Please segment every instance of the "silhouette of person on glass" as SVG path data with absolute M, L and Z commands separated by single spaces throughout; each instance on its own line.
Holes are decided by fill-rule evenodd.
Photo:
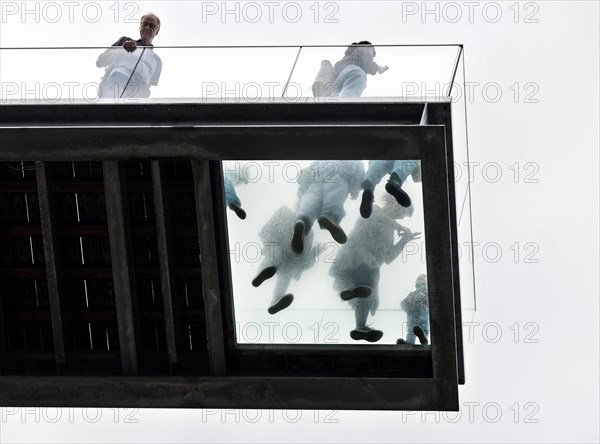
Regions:
M 253 287 L 258 287 L 265 281 L 276 275 L 277 277 L 272 299 L 268 310 L 269 314 L 274 314 L 288 307 L 294 301 L 294 295 L 287 291 L 292 279 L 299 280 L 304 271 L 314 266 L 318 247 L 305 248 L 303 252 L 299 254 L 292 251 L 289 242 L 292 231 L 292 225 L 296 214 L 288 207 L 282 206 L 274 214 L 258 233 L 263 243 L 262 255 L 263 259 L 259 268 L 259 272 L 252 282 Z M 312 246 L 313 234 L 309 232 L 304 241 Z
M 241 219 L 245 219 L 247 215 L 245 210 L 242 207 L 241 201 L 235 189 L 236 186 L 240 184 L 248 184 L 248 179 L 241 174 L 226 169 L 223 176 L 225 200 L 227 207 L 231 210 Z
M 395 220 L 412 216 L 415 207 L 404 208 L 398 205 L 386 194 L 384 207 L 374 206 L 372 216 L 369 220 L 359 218 L 350 234 L 348 242 L 341 247 L 329 272 L 334 278 L 334 289 L 339 292 L 342 300 L 348 301 L 354 310 L 356 327 L 350 333 L 350 337 L 355 340 L 364 340 L 370 342 L 378 342 L 382 337 L 384 332 L 372 328 L 367 325 L 368 314 L 374 315 L 379 305 L 379 291 L 380 267 L 384 264 L 390 264 L 399 256 L 406 245 L 411 241 L 419 238 L 420 232 L 413 233 Z M 399 242 L 394 243 L 396 233 L 400 238 Z
M 410 174 L 415 182 L 421 182 L 421 175 L 420 162 L 416 160 L 371 160 L 362 184 L 363 192 L 360 209 L 360 213 L 363 218 L 368 218 L 371 214 L 375 187 L 385 175 L 390 174 L 390 177 L 385 187 L 386 191 L 395 198 L 397 203 L 403 207 L 407 207 L 411 205 L 411 201 L 408 195 L 401 187 Z
M 99 56 L 96 62 L 96 67 L 105 67 L 105 73 L 100 83 L 98 95 L 99 98 L 146 98 L 150 96 L 150 86 L 158 84 L 162 68 L 162 62 L 159 56 L 155 54 L 152 48 L 152 42 L 160 29 L 160 19 L 155 14 L 149 13 L 141 18 L 139 31 L 141 39 L 135 40 L 129 37 L 122 37 Z M 137 47 L 143 47 L 140 52 Z
M 298 210 L 295 217 L 291 246 L 293 251 L 299 254 L 303 252 L 304 248 L 305 238 L 311 230 L 314 223 L 318 221 L 320 228 L 329 231 L 333 239 L 340 244 L 344 244 L 347 240 L 346 234 L 339 224 L 345 215 L 344 204 L 349 194 L 352 199 L 356 199 L 360 190 L 361 181 L 364 175 L 364 167 L 362 161 L 354 160 L 338 160 L 334 161 L 315 161 L 309 167 L 302 170 L 298 180 L 299 184 L 298 195 L 300 200 Z
M 427 345 L 429 342 L 428 338 L 430 331 L 429 308 L 427 281 L 427 277 L 424 273 L 417 277 L 415 285 L 416 289 L 410 293 L 406 298 L 401 301 L 401 309 L 407 313 L 407 329 L 406 340 L 401 338 L 397 340 L 397 344 L 410 344 L 415 345 L 417 337 L 421 345 Z

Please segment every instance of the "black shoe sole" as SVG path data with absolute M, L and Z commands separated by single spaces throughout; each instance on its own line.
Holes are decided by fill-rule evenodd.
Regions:
M 422 345 L 428 345 L 429 342 L 425 334 L 423 329 L 419 325 L 415 325 L 413 328 L 413 332 L 417 337 Z
M 336 223 L 328 217 L 322 216 L 318 218 L 319 227 L 326 230 L 330 233 L 334 240 L 340 244 L 345 244 L 347 241 L 347 237 L 343 229 Z
M 378 330 L 372 330 L 368 332 L 363 332 L 355 330 L 350 331 L 350 337 L 354 340 L 364 340 L 370 342 L 376 342 L 380 340 L 383 336 L 383 332 Z
M 282 310 L 290 306 L 294 299 L 294 296 L 291 294 L 286 294 L 274 305 L 268 308 L 268 313 L 273 315 Z
M 304 247 L 304 233 L 305 227 L 304 222 L 299 221 L 294 224 L 293 235 L 291 245 L 292 251 L 298 254 L 302 254 Z
M 271 266 L 266 268 L 259 272 L 259 274 L 253 279 L 252 284 L 255 288 L 261 285 L 265 280 L 269 279 L 275 275 L 277 270 L 275 266 Z
M 372 189 L 367 189 L 363 191 L 362 199 L 360 207 L 360 213 L 362 217 L 366 219 L 369 218 L 372 212 L 372 207 L 374 199 L 374 193 Z
M 396 200 L 398 204 L 404 207 L 409 207 L 411 204 L 411 200 L 407 193 L 401 188 L 398 184 L 391 181 L 388 181 L 385 186 L 386 191 L 393 196 Z
M 235 212 L 235 213 L 239 218 L 243 220 L 245 219 L 247 215 L 245 211 L 240 206 L 235 203 L 231 203 L 229 206 L 230 209 Z
M 340 296 L 343 301 L 348 301 L 357 298 L 364 298 L 369 297 L 372 293 L 372 288 L 365 286 L 359 286 L 349 290 L 345 290 L 340 293 Z

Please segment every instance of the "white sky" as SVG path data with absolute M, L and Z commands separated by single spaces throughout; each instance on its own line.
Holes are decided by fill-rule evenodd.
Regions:
M 59 420 L 55 410 L 16 411 L 3 410 L 0 420 L 0 442 L 508 442 L 598 442 L 598 188 L 599 7 L 597 2 L 451 2 L 340 2 L 299 4 L 302 15 L 297 23 L 290 23 L 295 5 L 279 1 L 271 24 L 268 19 L 268 6 L 259 1 L 264 19 L 252 24 L 253 12 L 240 6 L 240 17 L 202 14 L 202 2 L 97 2 L 77 2 L 71 24 L 65 2 L 56 2 L 63 18 L 54 24 L 56 9 L 20 16 L 22 2 L 1 1 L 0 46 L 99 46 L 112 44 L 121 35 L 137 36 L 137 18 L 149 9 L 161 16 L 162 28 L 155 45 L 251 45 L 346 44 L 366 38 L 376 44 L 464 43 L 466 51 L 467 82 L 475 82 L 468 109 L 471 162 L 477 162 L 472 186 L 474 242 L 479 242 L 475 256 L 478 311 L 464 313 L 465 327 L 467 385 L 460 387 L 461 416 L 407 415 L 400 412 L 303 412 L 295 423 L 296 412 L 263 412 L 259 419 L 255 411 L 146 410 L 133 413 L 134 424 L 124 419 L 127 412 L 103 410 L 99 420 L 95 411 L 63 410 Z M 65 77 L 51 77 L 69 57 L 78 67 L 83 59 L 90 67 L 84 81 L 97 81 L 102 73 L 93 64 L 99 50 L 83 50 L 47 59 L 35 52 L 14 66 L 5 50 L 0 55 L 2 87 L 19 75 L 62 83 Z M 209 57 L 184 64 L 194 53 L 180 50 L 179 63 L 169 57 L 161 83 L 170 84 L 179 72 L 191 84 L 215 66 Z M 389 62 L 378 55 L 391 69 L 381 79 L 414 68 L 398 54 Z M 246 61 L 235 71 L 264 72 L 260 60 Z M 425 6 L 432 11 L 438 4 L 439 14 L 420 15 Z M 333 12 L 337 23 L 325 23 L 324 14 Z M 204 2 L 204 8 L 221 8 L 221 2 Z M 132 12 L 136 23 L 124 23 L 125 14 Z M 499 246 L 503 255 L 496 261 L 492 256 Z M 313 22 L 315 8 L 320 11 L 318 23 Z M 96 24 L 92 12 L 102 12 Z M 502 336 L 493 343 L 499 327 Z M 286 64 L 294 55 L 281 58 Z M 448 82 L 446 72 L 439 81 Z M 376 77 L 368 84 L 376 88 Z M 287 21 L 281 13 L 287 7 Z M 503 94 L 494 100 L 496 90 Z

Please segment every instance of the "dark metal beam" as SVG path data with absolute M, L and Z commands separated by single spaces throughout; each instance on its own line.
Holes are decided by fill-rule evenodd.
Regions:
M 125 192 L 119 163 L 111 161 L 102 161 L 104 179 L 107 216 L 110 246 L 114 289 L 122 367 L 123 375 L 130 376 L 138 374 L 138 362 L 137 355 L 138 343 L 137 324 L 134 314 L 136 303 L 135 294 L 132 290 L 132 285 L 135 280 L 130 254 L 131 250 L 130 245 L 128 218 L 125 212 L 124 200 Z
M 282 100 L 270 100 L 257 103 L 250 103 L 246 101 L 223 103 L 175 103 L 112 104 L 108 106 L 104 104 L 4 104 L 0 109 L 0 127 L 80 126 L 167 126 L 226 125 L 234 124 L 257 125 L 321 124 L 325 121 L 335 124 L 377 123 L 382 125 L 389 124 L 418 124 L 424 103 L 401 102 L 374 98 L 362 98 L 360 102 L 351 102 L 331 97 L 316 103 Z
M 458 403 L 458 380 L 455 315 L 455 281 L 458 277 L 451 262 L 452 255 L 456 245 L 452 240 L 449 189 L 450 185 L 448 171 L 453 169 L 453 164 L 447 164 L 446 140 L 430 143 L 420 156 L 422 173 L 423 211 L 426 239 L 426 263 L 428 274 L 428 285 L 432 356 L 433 360 L 433 376 L 435 380 L 446 382 L 438 394 L 444 400 L 441 404 L 451 404 Z M 438 127 L 443 134 L 443 127 Z
M 278 378 L 214 377 L 165 377 L 161 378 L 75 377 L 63 378 L 51 377 L 0 377 L 0 405 L 16 407 L 50 405 L 61 407 L 112 407 L 201 408 L 321 409 L 435 410 L 458 411 L 459 402 L 449 402 L 440 395 L 440 383 L 432 379 L 348 378 L 302 378 L 284 377 Z
M 448 185 L 448 191 L 450 222 L 449 228 L 451 233 L 452 251 L 451 261 L 453 269 L 454 313 L 455 330 L 456 338 L 457 362 L 458 380 L 459 384 L 465 384 L 465 375 L 462 322 L 462 313 L 461 290 L 459 264 L 460 260 L 458 248 L 458 225 L 457 218 L 454 167 L 454 153 L 453 144 L 452 121 L 449 104 L 437 103 L 433 103 L 426 106 L 427 121 L 431 124 L 440 124 L 444 125 L 444 129 L 446 141 L 446 146 Z M 466 286 L 467 282 L 462 284 Z
M 216 246 L 216 236 L 214 222 L 213 205 L 209 166 L 208 162 L 192 161 L 199 237 L 202 275 L 202 289 L 205 309 L 207 336 L 207 341 L 211 374 L 217 376 L 226 375 L 226 365 L 223 332 L 223 318 L 220 293 L 218 260 Z
M 172 372 L 175 365 L 178 361 L 177 352 L 178 324 L 177 305 L 174 300 L 173 264 L 172 233 L 168 200 L 168 186 L 164 169 L 164 164 L 158 161 L 151 161 L 151 168 L 157 237 L 157 244 L 160 264 L 161 282 L 167 349 L 169 362 Z
M 438 126 L 404 126 L 400 125 L 378 126 L 336 126 L 246 127 L 242 126 L 214 127 L 162 127 L 68 128 L 26 128 L 0 129 L 0 134 L 3 142 L 0 146 L 0 160 L 102 160 L 163 159 L 230 160 L 334 160 L 341 157 L 340 151 L 332 148 L 336 146 L 344 148 L 342 157 L 348 159 L 398 159 L 399 153 L 407 159 L 419 158 L 429 143 L 438 143 L 440 134 Z
M 59 267 L 59 245 L 55 223 L 56 217 L 55 203 L 50 188 L 50 179 L 47 165 L 43 164 L 36 169 L 36 175 L 41 226 L 43 238 L 44 252 L 50 310 L 52 322 L 52 330 L 57 370 L 58 374 L 62 373 L 66 360 L 65 351 L 62 302 L 63 294 L 61 275 Z
M 236 333 L 233 309 L 232 271 L 231 270 L 229 248 L 225 247 L 217 250 L 219 257 L 219 261 L 218 266 L 221 271 L 222 278 L 220 291 L 225 297 L 223 301 L 224 323 L 223 328 L 225 349 L 228 354 L 226 359 L 230 362 L 234 362 L 240 366 L 244 366 L 242 360 L 238 360 L 235 352 L 231 352 L 236 349 L 237 343 Z M 224 192 L 217 192 L 213 193 L 213 204 L 216 227 L 227 227 L 227 208 L 225 196 Z M 209 167 L 211 178 L 211 184 L 223 184 L 223 166 L 222 162 L 211 162 Z M 228 229 L 217 230 L 217 245 L 229 246 L 229 234 Z

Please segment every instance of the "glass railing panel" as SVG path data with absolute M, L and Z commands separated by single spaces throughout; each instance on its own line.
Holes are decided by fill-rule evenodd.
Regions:
M 92 103 L 97 101 L 98 87 L 103 71 L 96 67 L 96 60 L 103 51 L 100 47 L 95 49 L 0 49 L 0 77 L 1 81 L 0 98 L 0 104 L 23 103 L 41 103 L 45 104 L 80 101 L 84 103 Z M 35 65 L 40 69 L 31 69 Z
M 231 101 L 236 99 L 243 103 L 250 103 L 274 97 L 282 97 L 283 90 L 293 66 L 297 51 L 297 48 L 208 48 L 180 49 L 164 48 L 155 50 L 162 55 L 164 73 L 158 86 L 151 96 L 155 98 L 164 98 L 193 99 L 201 101 Z
M 176 99 L 194 102 L 236 100 L 253 102 L 274 97 L 281 97 L 297 53 L 297 48 L 162 48 L 148 49 L 139 48 L 130 53 L 121 48 L 107 48 L 112 50 L 111 61 L 119 60 L 125 71 L 130 72 L 135 68 L 136 75 L 131 78 L 124 93 L 115 82 L 110 82 L 104 95 L 104 101 L 111 101 L 116 98 L 135 103 L 146 98 L 141 88 L 136 86 L 137 73 L 150 82 L 149 95 L 150 99 Z M 2 85 L 0 99 L 3 104 L 24 102 L 47 103 L 78 101 L 85 103 L 96 103 L 101 82 L 105 74 L 105 68 L 95 66 L 99 58 L 105 51 L 104 47 L 84 49 L 1 49 L 0 77 Z M 151 75 L 157 64 L 155 56 L 159 56 L 162 67 L 159 76 Z M 32 59 L 44 69 L 29 69 Z
M 472 168 L 470 164 L 467 127 L 467 96 L 465 87 L 464 68 L 464 52 L 461 51 L 451 95 L 452 103 L 452 138 L 453 146 L 457 225 L 457 233 L 460 259 L 459 264 L 461 292 L 461 302 L 463 310 L 472 311 L 476 310 L 475 275 L 474 270 L 476 253 L 474 249 L 472 226 L 471 199 Z
M 235 100 L 246 102 L 284 98 L 291 101 L 313 97 L 312 86 L 323 60 L 330 60 L 333 65 L 343 58 L 346 47 L 157 47 L 150 49 L 139 48 L 130 53 L 121 48 L 69 48 L 0 49 L 0 77 L 1 81 L 0 100 L 2 104 L 19 102 L 48 103 L 68 102 L 97 103 L 101 80 L 105 73 L 105 68 L 95 66 L 106 49 L 112 49 L 113 61 L 121 66 L 129 66 L 123 71 L 130 73 L 135 69 L 135 74 L 127 84 L 129 88 L 123 95 L 114 88 L 105 94 L 105 101 L 120 97 L 126 103 L 154 99 L 198 102 Z M 410 100 L 432 100 L 446 95 L 456 56 L 456 46 L 376 46 L 375 62 L 390 69 L 381 74 L 367 75 L 367 86 L 361 97 L 388 97 L 397 100 L 404 97 Z M 136 88 L 136 79 L 138 74 L 151 85 L 149 91 L 145 85 Z M 154 75 L 158 57 L 161 64 L 160 76 Z M 30 69 L 33 59 L 41 69 Z
M 446 95 L 450 81 L 450 76 L 456 57 L 457 46 L 375 46 L 376 54 L 373 61 L 382 67 L 386 65 L 389 69 L 381 74 L 367 75 L 367 85 L 361 97 L 406 97 L 410 99 L 417 100 L 422 98 L 433 99 Z M 305 96 L 313 96 L 311 88 L 323 60 L 329 60 L 335 68 L 335 64 L 343 59 L 347 47 L 304 47 L 301 52 L 290 82 L 293 86 L 288 89 L 287 97 L 296 97 L 299 90 Z

